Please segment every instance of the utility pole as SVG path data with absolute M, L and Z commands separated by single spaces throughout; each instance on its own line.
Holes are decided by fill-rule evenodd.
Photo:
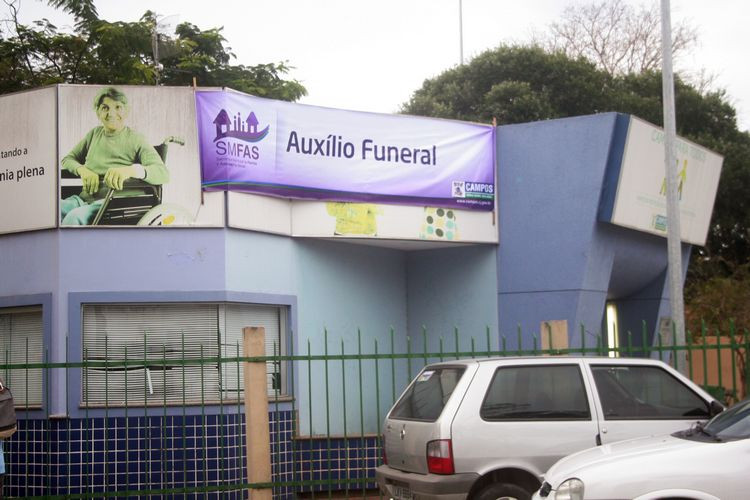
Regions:
M 159 34 L 157 30 L 158 22 L 155 21 L 154 27 L 152 33 L 152 50 L 154 62 L 155 81 L 155 85 L 159 85 L 160 74 L 159 59 Z
M 463 48 L 463 28 L 462 13 L 463 9 L 462 8 L 463 0 L 459 0 L 459 34 L 460 56 L 460 65 L 464 65 Z
M 677 186 L 677 163 L 675 155 L 676 131 L 674 89 L 672 58 L 670 0 L 661 0 L 662 60 L 662 86 L 663 94 L 664 146 L 665 152 L 664 159 L 666 179 L 667 219 L 668 275 L 673 337 L 673 345 L 680 347 L 685 346 L 684 301 L 683 295 L 680 214 Z M 686 369 L 685 351 L 677 350 L 675 367 L 684 374 Z
M 160 81 L 162 66 L 159 61 L 160 57 L 159 47 L 160 43 L 160 36 L 164 36 L 168 40 L 170 36 L 174 34 L 174 30 L 173 26 L 179 18 L 179 16 L 175 14 L 167 16 L 161 16 L 160 19 L 158 15 L 154 14 L 154 24 L 151 35 L 152 51 L 154 63 L 155 85 L 159 85 Z M 170 56 L 169 50 L 165 50 L 165 58 Z

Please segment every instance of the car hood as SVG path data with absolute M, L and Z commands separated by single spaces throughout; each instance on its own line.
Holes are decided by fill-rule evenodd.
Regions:
M 546 480 L 555 487 L 562 481 L 571 477 L 577 477 L 583 467 L 588 471 L 599 468 L 606 468 L 615 461 L 621 469 L 628 462 L 638 469 L 651 467 L 660 464 L 674 456 L 683 456 L 700 447 L 705 447 L 708 443 L 677 438 L 670 435 L 659 436 L 633 439 L 604 445 L 578 452 L 560 460 L 545 475 Z

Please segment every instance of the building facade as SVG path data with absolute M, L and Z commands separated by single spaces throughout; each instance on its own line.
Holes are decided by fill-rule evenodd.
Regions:
M 470 337 L 486 339 L 492 347 L 528 347 L 544 338 L 544 321 L 563 325 L 562 347 L 579 345 L 588 334 L 621 343 L 630 330 L 637 342 L 656 342 L 662 319 L 669 317 L 663 213 L 659 181 L 628 185 L 658 167 L 658 129 L 630 116 L 612 113 L 499 127 L 493 132 L 494 206 L 484 211 L 416 204 L 288 199 L 241 192 L 201 190 L 200 150 L 193 89 L 126 87 L 129 125 L 153 144 L 169 146 L 160 161 L 170 173 L 169 182 L 145 194 L 159 197 L 136 215 L 141 223 L 117 223 L 134 209 L 129 195 L 121 208 L 115 198 L 99 227 L 68 225 L 62 205 L 82 189 L 74 152 L 88 146 L 80 165 L 88 165 L 95 150 L 91 137 L 99 123 L 108 126 L 96 105 L 101 87 L 59 86 L 0 97 L 0 124 L 8 131 L 0 165 L 3 220 L 0 237 L 0 327 L 6 365 L 25 365 L 3 373 L 19 404 L 20 431 L 10 444 L 11 493 L 23 495 L 150 488 L 154 484 L 220 484 L 243 475 L 242 376 L 232 365 L 202 360 L 240 357 L 243 326 L 265 326 L 267 354 L 285 356 L 382 349 L 406 352 L 414 342 L 434 353 L 454 339 L 467 351 Z M 319 383 L 329 377 L 327 364 L 268 363 L 267 389 L 276 406 L 270 426 L 278 455 L 274 477 L 292 481 L 295 475 L 283 467 L 291 436 L 340 436 L 351 421 L 369 440 L 339 446 L 359 455 L 362 475 L 376 462 L 379 422 L 392 400 L 374 391 L 376 382 L 401 389 L 409 379 L 402 367 L 361 381 L 362 393 L 379 395 L 360 404 L 344 404 L 347 395 L 341 385 Z M 704 240 L 722 159 L 687 142 L 684 202 L 688 220 L 682 258 L 686 270 L 691 245 Z M 361 370 L 347 366 L 331 378 L 362 379 Z M 615 329 L 607 323 L 607 308 L 616 309 Z M 158 419 L 159 432 L 149 432 L 148 419 Z M 654 210 L 644 216 L 628 212 L 634 207 Z M 433 122 L 416 124 L 429 136 Z M 41 125 L 32 119 L 41 115 L 54 118 Z M 156 163 L 144 165 L 146 183 Z M 258 134 L 258 112 L 251 131 Z

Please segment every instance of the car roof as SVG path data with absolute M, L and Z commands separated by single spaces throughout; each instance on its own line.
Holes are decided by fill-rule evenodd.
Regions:
M 425 366 L 431 368 L 443 366 L 460 366 L 492 364 L 497 365 L 511 364 L 521 362 L 521 364 L 563 364 L 572 362 L 584 361 L 590 364 L 614 364 L 619 365 L 628 364 L 632 365 L 649 364 L 665 364 L 660 360 L 649 358 L 624 358 L 620 357 L 616 358 L 601 356 L 560 355 L 556 356 L 516 356 L 476 358 L 468 358 L 431 363 Z

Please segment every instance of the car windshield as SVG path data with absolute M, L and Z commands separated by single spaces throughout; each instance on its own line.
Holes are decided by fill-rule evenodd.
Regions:
M 722 440 L 732 440 L 750 438 L 750 399 L 746 399 L 721 413 L 708 422 L 703 429 L 706 433 Z

